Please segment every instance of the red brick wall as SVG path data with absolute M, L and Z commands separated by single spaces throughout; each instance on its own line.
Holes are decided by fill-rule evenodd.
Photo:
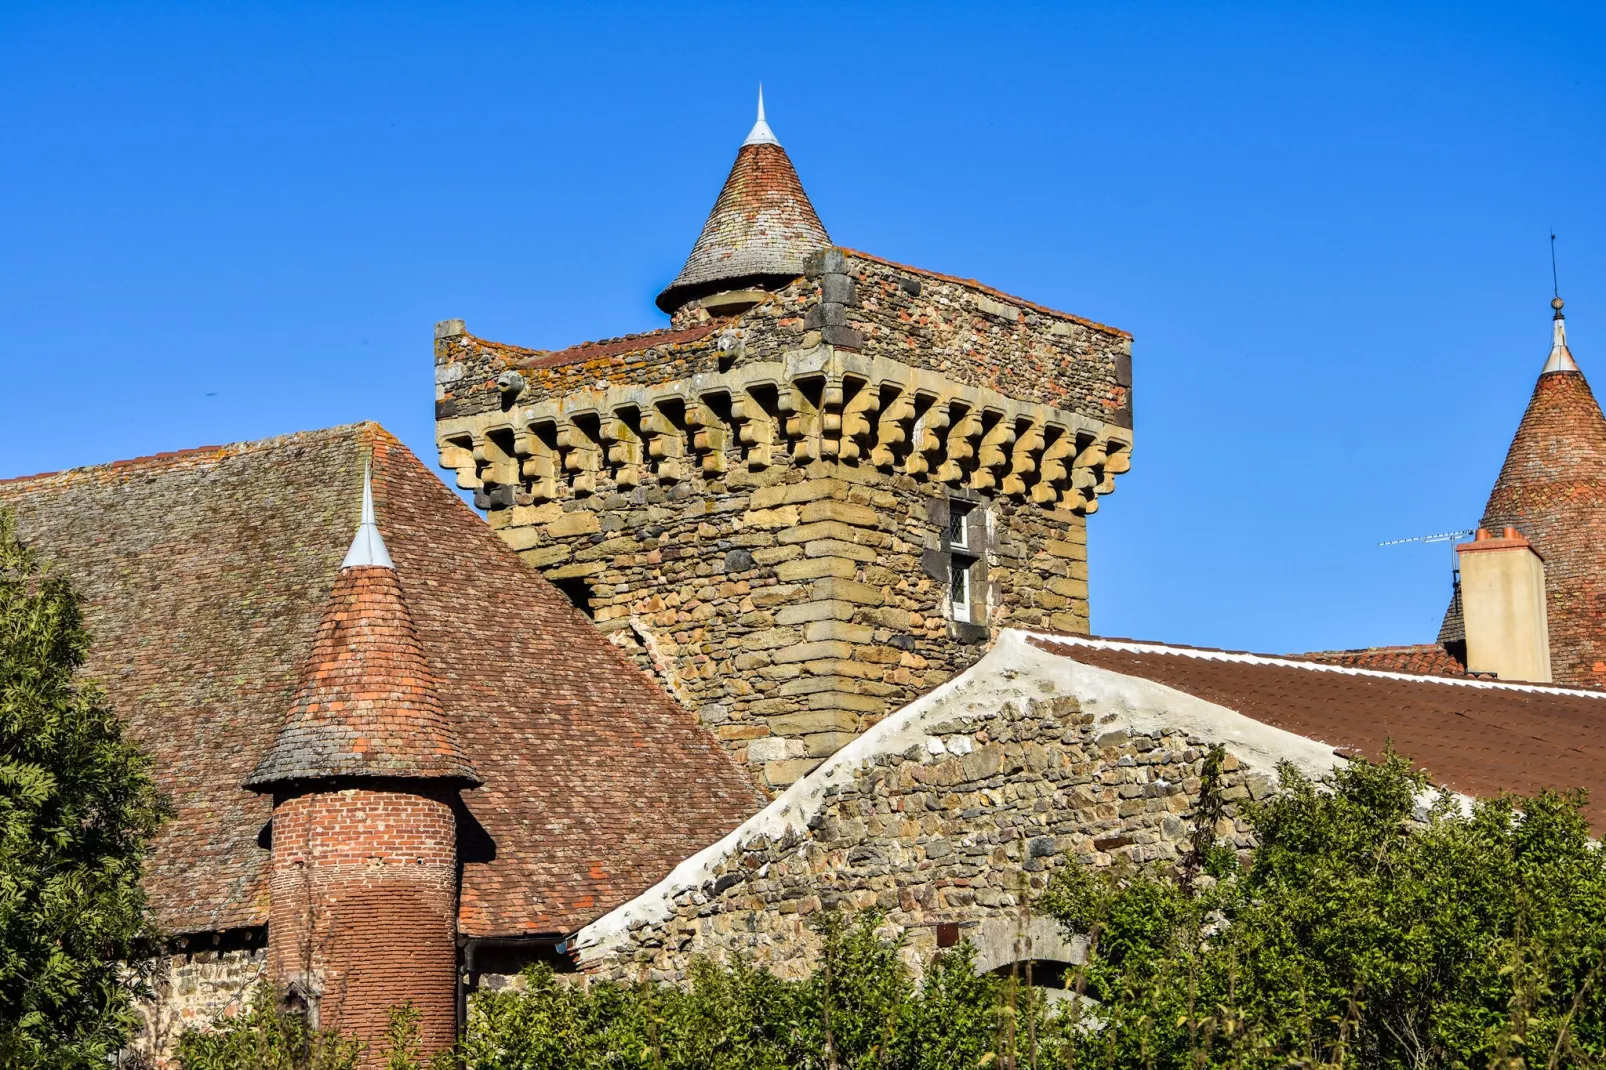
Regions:
M 382 789 L 352 788 L 279 797 L 273 814 L 269 941 L 270 973 L 281 994 L 297 979 L 319 992 L 318 1024 L 360 1037 L 371 1044 L 366 1065 L 376 1065 L 391 1008 L 410 1001 L 419 1010 L 426 1053 L 450 1046 L 455 1036 L 457 861 L 455 818 L 448 792 L 420 793 L 413 786 Z

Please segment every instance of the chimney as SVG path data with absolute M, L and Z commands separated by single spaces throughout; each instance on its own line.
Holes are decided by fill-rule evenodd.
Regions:
M 1515 528 L 1507 526 L 1498 538 L 1482 527 L 1476 531 L 1474 541 L 1457 545 L 1468 672 L 1493 674 L 1502 681 L 1550 683 L 1551 673 L 1543 559 Z

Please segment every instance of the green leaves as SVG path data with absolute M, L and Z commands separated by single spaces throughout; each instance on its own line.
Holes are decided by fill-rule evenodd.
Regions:
M 17 540 L 11 515 L 0 509 L 0 1066 L 67 1067 L 101 1065 L 121 1047 L 135 1023 L 131 997 L 142 988 L 155 946 L 139 884 L 141 862 L 164 813 L 145 758 L 121 736 L 121 726 L 96 689 L 76 676 L 88 647 L 77 597 L 62 572 L 45 568 Z
M 1418 814 L 1426 780 L 1392 753 L 1381 763 L 1350 762 L 1320 785 L 1285 767 L 1279 793 L 1249 812 L 1258 846 L 1250 869 L 1189 889 L 1171 873 L 1062 871 L 1042 905 L 1075 930 L 1098 937 L 1081 979 L 1100 1001 L 1102 1028 L 1089 1034 L 1082 1049 L 1090 1065 L 1177 1067 L 1394 1067 L 1595 1066 L 1606 1052 L 1606 1002 L 1597 979 L 1606 955 L 1606 860 L 1592 843 L 1575 794 L 1488 800 L 1465 815 L 1447 799 Z

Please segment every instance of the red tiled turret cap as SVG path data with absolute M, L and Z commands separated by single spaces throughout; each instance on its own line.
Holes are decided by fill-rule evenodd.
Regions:
M 741 147 L 724 185 L 680 274 L 657 298 L 658 307 L 671 313 L 693 299 L 721 291 L 776 284 L 802 275 L 807 256 L 831 243 L 788 157 L 765 120 L 761 89 L 757 122 Z
M 365 470 L 362 517 L 326 607 L 288 716 L 274 743 L 244 784 L 259 791 L 284 782 L 331 778 L 370 777 L 447 780 L 470 786 L 480 783 L 443 710 L 403 596 L 397 573 L 375 523 L 370 473 Z
M 1494 531 L 1513 526 L 1526 537 L 1545 560 L 1548 620 L 1553 674 L 1556 683 L 1606 687 L 1606 417 L 1568 349 L 1561 299 L 1554 300 L 1553 345 L 1487 503 L 1480 526 Z

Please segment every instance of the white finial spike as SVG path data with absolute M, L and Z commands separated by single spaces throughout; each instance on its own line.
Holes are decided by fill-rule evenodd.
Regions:
M 779 142 L 766 121 L 763 97 L 762 85 L 760 83 L 758 97 L 757 121 L 742 145 L 771 144 L 779 146 Z
M 1558 297 L 1551 303 L 1555 310 L 1553 321 L 1553 343 L 1552 348 L 1541 374 L 1568 371 L 1580 371 L 1571 354 L 1567 343 L 1565 327 L 1565 318 L 1562 311 L 1562 300 Z
M 394 569 L 394 565 L 377 527 L 372 497 L 371 466 L 365 462 L 362 508 L 361 517 L 357 531 L 342 565 L 342 569 L 357 567 L 375 567 Z

